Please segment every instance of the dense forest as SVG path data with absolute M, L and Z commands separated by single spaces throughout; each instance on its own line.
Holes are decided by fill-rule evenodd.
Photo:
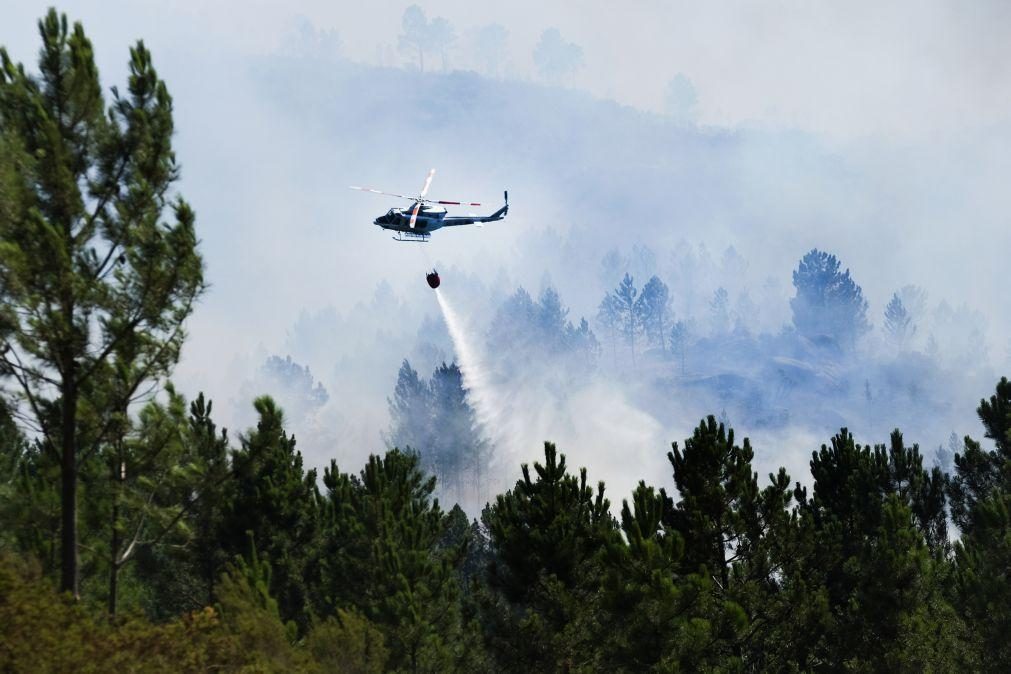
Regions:
M 568 465 L 564 448 L 545 442 L 540 460 L 509 467 L 511 487 L 492 495 L 487 482 L 495 448 L 483 434 L 458 364 L 439 363 L 427 379 L 404 360 L 391 398 L 388 447 L 362 466 L 307 468 L 282 408 L 268 395 L 254 399 L 255 426 L 232 434 L 215 422 L 215 406 L 201 393 L 189 399 L 171 384 L 194 306 L 207 291 L 194 211 L 173 189 L 180 173 L 172 147 L 173 101 L 143 42 L 131 49 L 128 84 L 104 96 L 84 28 L 51 11 L 39 24 L 42 42 L 36 74 L 0 55 L 0 671 L 26 671 L 1009 671 L 1011 658 L 1011 383 L 1004 377 L 978 406 L 979 432 L 952 442 L 950 471 L 932 465 L 896 429 L 884 444 L 865 444 L 844 428 L 811 454 L 808 476 L 780 470 L 759 479 L 753 447 L 713 413 L 667 453 L 672 490 L 646 483 L 612 497 L 588 469 Z M 496 350 L 576 381 L 603 359 L 634 367 L 653 350 L 683 372 L 747 333 L 748 307 L 731 312 L 726 289 L 708 300 L 712 323 L 704 341 L 670 310 L 670 290 L 654 275 L 641 288 L 625 273 L 594 316 L 600 339 L 585 319 L 571 321 L 556 292 L 546 288 L 535 300 L 522 289 L 504 300 L 496 317 Z M 804 348 L 846 352 L 868 328 L 863 294 L 834 256 L 814 249 L 794 272 L 793 332 L 781 338 Z M 311 409 L 329 398 L 307 370 L 290 359 L 270 358 L 263 381 L 285 382 Z M 885 311 L 886 331 L 898 351 L 911 336 L 911 316 L 898 293 Z M 454 504 L 480 500 L 479 518 Z

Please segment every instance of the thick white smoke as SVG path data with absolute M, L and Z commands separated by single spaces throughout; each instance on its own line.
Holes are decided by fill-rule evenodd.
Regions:
M 519 464 L 543 459 L 542 449 L 544 441 L 553 441 L 567 458 L 570 471 L 587 466 L 591 481 L 605 480 L 613 507 L 617 507 L 641 479 L 663 485 L 670 481 L 665 457 L 671 431 L 653 416 L 633 404 L 624 390 L 613 382 L 592 379 L 570 389 L 558 390 L 556 373 L 540 371 L 530 372 L 527 363 L 494 362 L 477 346 L 473 331 L 440 290 L 435 291 L 453 344 L 467 396 L 485 435 L 494 447 L 490 486 L 492 493 L 503 491 L 519 478 Z M 499 376 L 507 370 L 510 376 Z

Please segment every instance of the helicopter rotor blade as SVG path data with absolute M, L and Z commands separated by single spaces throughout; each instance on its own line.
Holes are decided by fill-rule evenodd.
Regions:
M 426 196 L 431 184 L 433 178 L 435 173 L 435 169 L 433 167 L 429 172 L 426 179 L 422 190 L 419 197 L 423 199 Z
M 452 200 L 438 200 L 430 202 L 433 203 L 447 205 L 458 205 L 477 206 L 481 206 L 481 204 L 477 202 L 451 201 Z
M 378 194 L 387 196 L 391 196 L 401 198 L 413 200 L 415 198 L 404 195 L 393 193 L 386 192 L 370 188 L 358 186 L 349 186 L 350 189 Z
M 410 225 L 411 229 L 414 229 L 416 223 L 417 217 L 419 211 L 421 206 L 421 201 L 416 202 L 411 214 Z

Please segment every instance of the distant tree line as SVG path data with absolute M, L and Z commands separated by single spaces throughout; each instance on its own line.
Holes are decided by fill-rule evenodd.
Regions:
M 677 316 L 673 308 L 673 296 L 667 284 L 656 274 L 651 275 L 641 289 L 636 286 L 634 276 L 626 270 L 617 286 L 605 294 L 598 307 L 596 323 L 610 348 L 613 364 L 617 367 L 620 360 L 635 365 L 638 357 L 651 350 L 678 359 L 682 375 L 687 372 L 687 352 L 692 344 L 705 337 L 718 340 L 734 335 L 746 336 L 757 309 L 746 292 L 741 292 L 736 309 L 731 308 L 730 295 L 725 287 L 717 287 L 709 299 L 704 324 L 708 331 L 702 332 L 695 315 Z M 792 276 L 795 293 L 790 302 L 792 331 L 798 337 L 820 345 L 832 345 L 843 351 L 852 351 L 860 339 L 871 330 L 867 302 L 860 287 L 834 255 L 814 249 L 803 256 Z M 910 285 L 893 294 L 884 311 L 882 329 L 887 341 L 900 353 L 907 349 L 925 313 L 925 295 L 922 289 Z M 638 245 L 632 252 L 639 262 L 622 258 L 616 250 L 606 254 L 601 263 L 602 276 L 606 278 L 634 266 L 649 270 L 656 268 L 655 254 Z M 696 281 L 691 265 L 680 272 L 690 289 Z M 736 251 L 728 249 L 731 263 L 738 264 Z M 682 298 L 691 305 L 691 296 Z
M 425 55 L 439 54 L 443 72 L 448 69 L 448 53 L 458 45 L 458 36 L 451 22 L 442 16 L 429 19 L 420 5 L 412 4 L 405 9 L 401 19 L 401 31 L 397 38 L 400 53 L 415 63 L 420 71 L 425 72 Z M 549 83 L 560 84 L 584 66 L 583 49 L 578 44 L 565 40 L 557 28 L 549 27 L 542 32 L 532 54 L 538 74 Z M 494 23 L 481 26 L 473 36 L 475 58 L 486 74 L 495 77 L 500 76 L 507 57 L 508 31 L 500 24 Z

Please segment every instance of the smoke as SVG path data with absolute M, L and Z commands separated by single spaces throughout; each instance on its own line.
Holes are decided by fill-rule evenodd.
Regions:
M 994 3 L 952 22 L 943 3 L 900 3 L 889 10 L 763 9 L 614 8 L 574 13 L 568 3 L 539 3 L 539 22 L 528 22 L 530 0 L 492 8 L 446 0 L 423 2 L 427 14 L 453 20 L 460 38 L 445 71 L 419 73 L 406 57 L 372 58 L 398 34 L 403 5 L 305 2 L 301 8 L 325 38 L 336 28 L 341 46 L 316 39 L 317 54 L 282 46 L 296 10 L 260 7 L 237 15 L 228 3 L 214 9 L 193 2 L 160 7 L 72 0 L 63 6 L 95 43 L 104 88 L 124 81 L 129 43 L 143 37 L 173 94 L 182 178 L 178 190 L 195 207 L 210 288 L 188 327 L 191 335 L 174 378 L 181 391 L 214 397 L 217 422 L 239 433 L 252 423 L 251 396 L 273 392 L 287 411 L 310 464 L 359 464 L 382 446 L 387 401 L 403 358 L 427 373 L 455 350 L 478 418 L 498 448 L 494 468 L 503 480 L 517 477 L 519 460 L 536 460 L 546 439 L 621 495 L 637 481 L 670 475 L 664 453 L 705 415 L 725 411 L 740 436 L 752 435 L 763 472 L 782 464 L 802 480 L 809 452 L 845 424 L 865 442 L 882 442 L 897 425 L 928 452 L 951 434 L 979 433 L 974 404 L 1011 365 L 1004 267 L 1009 244 L 1007 166 L 1011 136 L 1001 9 Z M 627 270 L 640 286 L 654 272 L 670 286 L 673 310 L 708 341 L 689 350 L 687 370 L 641 358 L 638 372 L 621 363 L 606 342 L 598 371 L 574 383 L 560 365 L 487 346 L 489 315 L 514 288 L 554 286 L 576 318 L 592 321 L 601 300 Z M 790 272 L 801 255 L 814 246 L 837 254 L 863 288 L 878 326 L 891 294 L 913 283 L 927 294 L 919 309 L 909 302 L 918 328 L 905 354 L 871 334 L 858 358 L 831 367 L 794 350 L 789 335 Z M 453 286 L 436 311 L 417 273 L 422 247 L 394 245 L 369 222 L 393 203 L 342 189 L 355 183 L 412 194 L 432 165 L 440 169 L 432 195 L 482 201 L 508 187 L 515 197 L 508 220 L 482 229 L 464 227 L 437 233 L 431 246 Z M 534 84 L 531 53 L 543 30 L 553 26 L 586 49 L 586 64 L 569 89 Z M 270 354 L 308 365 L 331 399 L 313 414 L 300 414 L 298 398 L 254 374 Z M 12 2 L 0 43 L 31 68 L 38 43 L 32 27 L 47 5 Z M 506 61 L 496 78 L 475 74 L 468 30 L 498 22 L 508 30 Z M 674 73 L 683 71 L 697 89 L 699 128 L 652 114 Z M 709 339 L 709 298 L 721 286 L 751 338 Z M 606 58 L 649 31 L 668 33 L 680 26 L 692 33 L 636 52 L 637 63 Z M 947 37 L 939 43 L 893 39 L 906 34 Z
M 574 384 L 559 367 L 540 362 L 535 365 L 511 352 L 492 359 L 477 345 L 474 332 L 454 308 L 441 290 L 435 290 L 462 374 L 467 397 L 486 436 L 495 447 L 489 486 L 495 491 L 505 490 L 518 475 L 519 463 L 540 460 L 542 442 L 553 441 L 568 458 L 571 469 L 589 467 L 591 480 L 604 480 L 612 494 L 625 495 L 631 492 L 638 481 L 644 478 L 654 482 L 668 472 L 664 457 L 670 431 L 651 414 L 633 404 L 628 393 L 615 383 L 597 377 Z M 690 428 L 689 424 L 680 422 L 679 427 Z M 616 507 L 620 502 L 620 497 L 611 503 Z

